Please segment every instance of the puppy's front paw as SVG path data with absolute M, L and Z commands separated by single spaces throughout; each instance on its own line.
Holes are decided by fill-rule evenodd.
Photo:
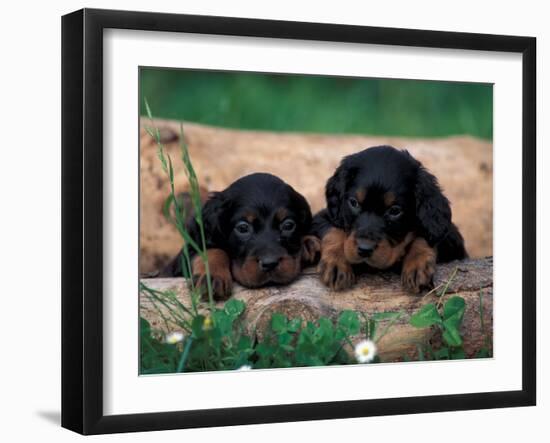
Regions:
M 334 257 L 327 257 L 325 256 L 321 258 L 318 268 L 318 273 L 319 271 L 321 281 L 332 290 L 342 290 L 351 287 L 355 281 L 355 275 L 351 266 L 344 258 L 337 259 Z
M 302 242 L 302 248 L 301 255 L 302 265 L 305 266 L 315 265 L 319 260 L 321 253 L 321 240 L 315 236 L 308 235 L 303 237 Z
M 211 281 L 212 292 L 214 300 L 224 300 L 231 296 L 233 279 L 230 270 L 230 261 L 228 256 L 223 250 L 213 248 L 207 250 L 208 264 Z M 202 299 L 208 300 L 208 283 L 206 275 L 206 268 L 205 264 L 199 256 L 196 256 L 192 262 L 193 275 L 192 279 L 195 287 L 199 290 Z
M 413 241 L 408 252 L 403 261 L 401 276 L 402 285 L 407 290 L 414 293 L 418 293 L 424 289 L 429 289 L 433 288 L 433 276 L 435 272 L 436 258 L 436 253 L 434 249 L 428 245 L 425 239 L 419 237 Z
M 420 257 L 415 260 L 408 260 L 404 261 L 401 276 L 402 285 L 407 290 L 416 294 L 420 292 L 424 289 L 429 289 L 433 288 L 433 276 L 435 272 L 435 258 L 431 257 Z
M 219 269 L 215 274 L 211 274 L 211 286 L 214 300 L 225 300 L 231 296 L 233 279 L 228 269 L 227 272 L 219 272 Z M 203 300 L 208 300 L 208 285 L 206 275 L 205 273 L 193 274 L 193 281 L 194 285 L 199 291 Z

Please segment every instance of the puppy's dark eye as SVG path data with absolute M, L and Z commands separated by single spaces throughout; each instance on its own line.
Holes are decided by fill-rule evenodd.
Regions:
M 291 219 L 287 219 L 281 224 L 280 228 L 282 232 L 288 233 L 293 232 L 296 227 L 296 223 Z
M 399 218 L 402 214 L 403 212 L 401 207 L 397 205 L 393 205 L 387 210 L 387 214 L 391 219 L 395 219 Z
M 353 197 L 351 197 L 348 199 L 348 203 L 352 210 L 357 211 L 359 208 L 359 203 L 357 199 Z
M 244 221 L 239 221 L 235 226 L 235 231 L 241 236 L 249 234 L 252 232 L 252 228 L 250 224 Z

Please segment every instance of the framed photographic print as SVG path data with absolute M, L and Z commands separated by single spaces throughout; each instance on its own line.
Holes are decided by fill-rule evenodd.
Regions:
M 123 432 L 534 405 L 536 400 L 535 231 L 535 38 L 263 20 L 85 9 L 62 17 L 62 254 L 62 426 L 84 434 Z

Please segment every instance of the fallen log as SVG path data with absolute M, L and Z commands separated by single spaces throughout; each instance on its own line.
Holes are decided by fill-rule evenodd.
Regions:
M 421 344 L 436 342 L 440 339 L 435 328 L 416 328 L 409 324 L 409 317 L 427 303 L 436 302 L 442 303 L 452 295 L 459 295 L 465 299 L 466 307 L 462 327 L 465 355 L 470 358 L 488 343 L 492 345 L 493 313 L 493 274 L 492 257 L 482 259 L 458 261 L 439 265 L 434 278 L 434 290 L 418 295 L 413 295 L 404 291 L 401 285 L 399 275 L 391 272 L 368 274 L 361 277 L 353 288 L 339 292 L 331 291 L 321 283 L 314 269 L 306 270 L 298 280 L 288 286 L 247 289 L 235 284 L 232 297 L 242 300 L 246 303 L 244 322 L 249 331 L 253 331 L 261 337 L 273 313 L 280 312 L 291 318 L 299 317 L 313 321 L 323 315 L 335 319 L 342 310 L 350 309 L 370 314 L 401 311 L 403 314 L 378 343 L 379 354 L 382 361 L 399 361 L 405 357 L 414 358 Z M 192 305 L 184 278 L 141 279 L 147 287 L 161 291 L 170 290 L 174 291 L 179 301 L 186 306 Z M 140 315 L 149 321 L 154 328 L 166 331 L 167 327 L 159 312 L 165 308 L 155 307 L 147 295 L 142 292 L 140 296 Z M 445 295 L 438 296 L 446 286 Z M 385 326 L 382 322 L 379 329 Z

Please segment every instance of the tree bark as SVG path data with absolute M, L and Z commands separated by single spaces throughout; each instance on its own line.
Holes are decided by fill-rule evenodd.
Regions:
M 349 309 L 369 314 L 402 311 L 402 316 L 388 330 L 378 343 L 379 355 L 382 361 L 398 361 L 407 358 L 415 358 L 419 345 L 431 342 L 436 345 L 440 338 L 436 328 L 417 328 L 409 325 L 409 318 L 425 304 L 433 302 L 442 303 L 452 295 L 459 295 L 465 299 L 466 307 L 462 328 L 465 354 L 469 358 L 488 344 L 492 347 L 493 311 L 493 273 L 492 258 L 474 259 L 438 265 L 434 280 L 435 289 L 420 295 L 413 295 L 404 291 L 398 274 L 390 272 L 367 274 L 360 277 L 356 285 L 348 290 L 337 292 L 329 290 L 320 281 L 314 269 L 306 270 L 298 280 L 287 286 L 247 289 L 235 284 L 232 297 L 242 300 L 246 303 L 244 322 L 249 331 L 261 337 L 267 326 L 273 312 L 281 312 L 289 318 L 299 317 L 313 321 L 322 316 L 335 319 L 342 310 Z M 161 279 L 141 279 L 148 288 L 160 290 L 173 290 L 180 302 L 189 307 L 191 303 L 185 280 L 181 278 Z M 149 321 L 154 328 L 162 330 L 171 329 L 173 325 L 167 325 L 147 295 L 142 292 L 140 296 L 140 315 Z M 388 320 L 378 325 L 378 333 L 384 330 Z M 446 291 L 443 297 L 439 295 L 446 285 Z

